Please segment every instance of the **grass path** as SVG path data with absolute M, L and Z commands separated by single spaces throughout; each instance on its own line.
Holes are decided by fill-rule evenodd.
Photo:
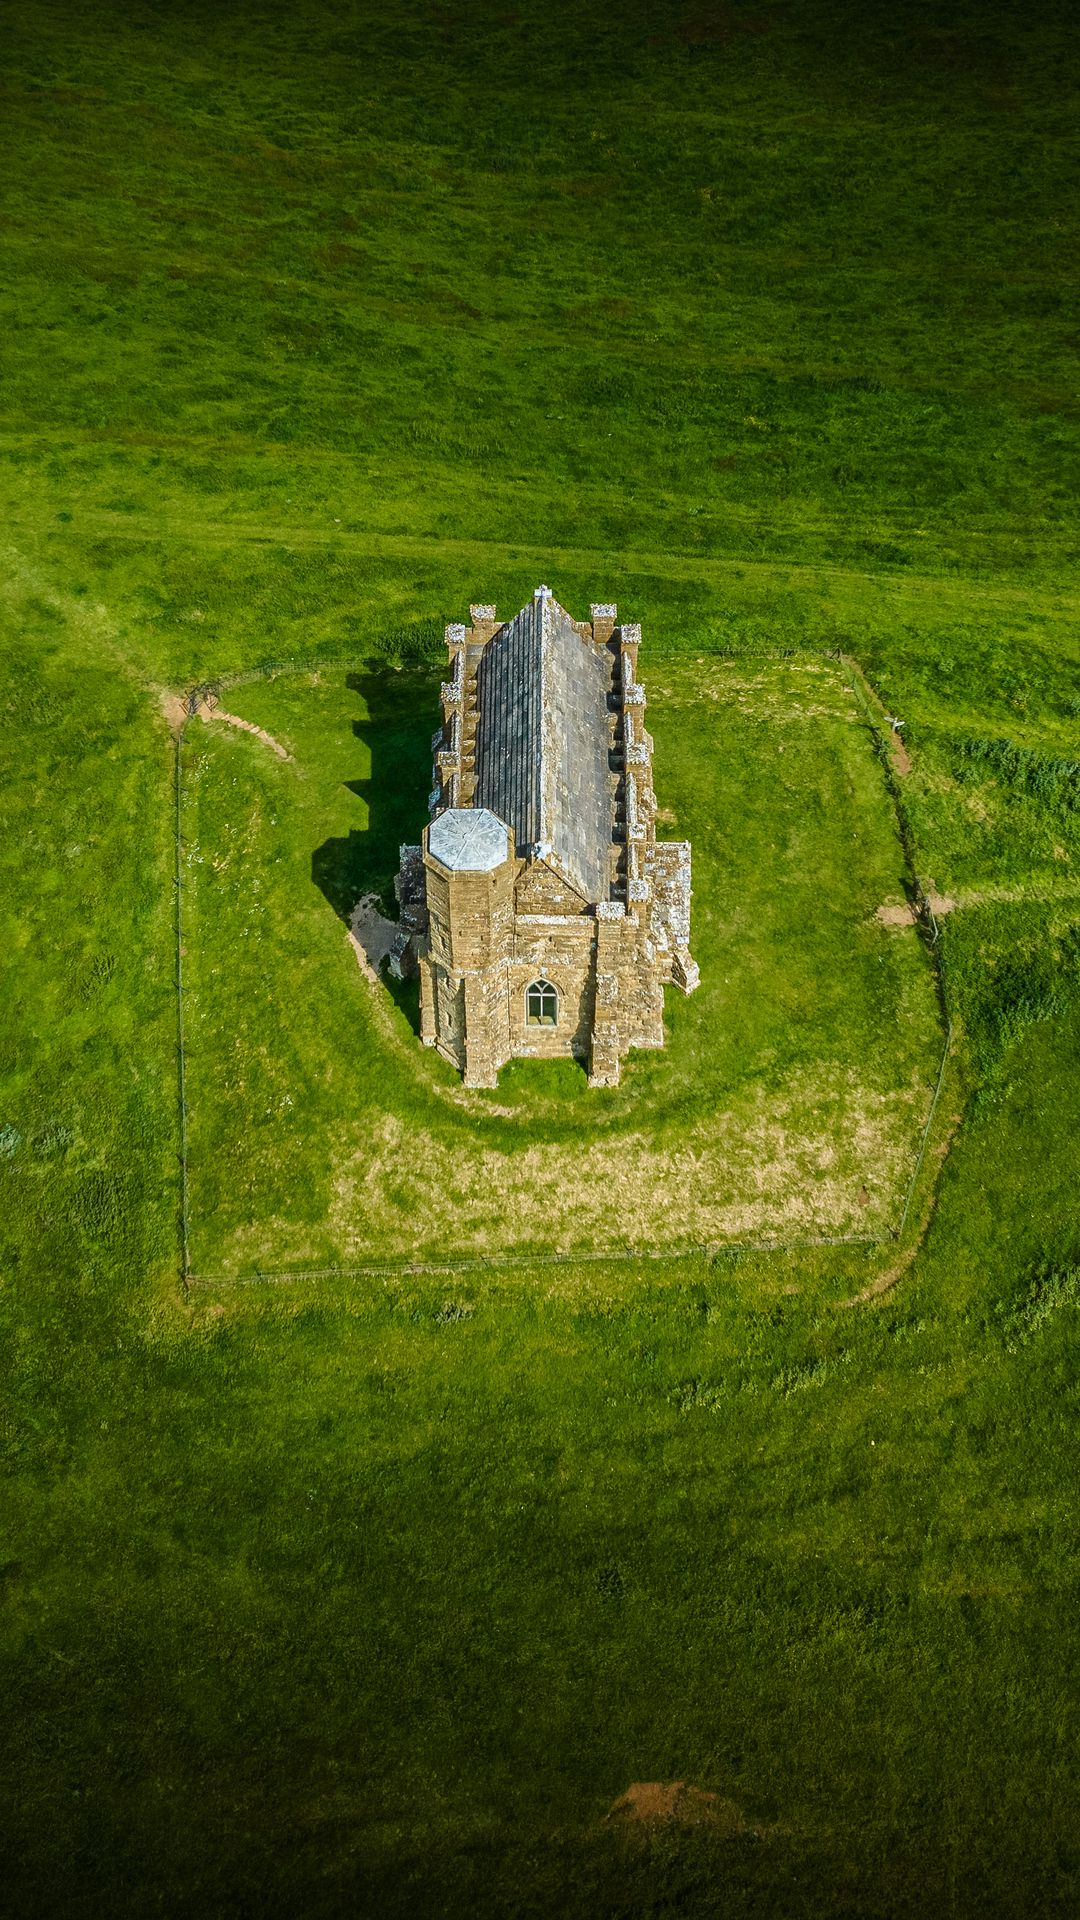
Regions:
M 1080 887 L 1073 883 L 1065 884 L 1058 888 L 1019 883 L 1014 885 L 990 885 L 959 889 L 946 906 L 934 906 L 937 913 L 995 904 L 1059 904 L 1080 900 Z
M 223 520 L 91 508 L 81 516 L 85 528 L 136 541 L 195 539 L 206 546 L 279 545 L 286 550 L 337 548 L 382 559 L 476 561 L 479 573 L 494 560 L 504 566 L 525 564 L 553 573 L 556 561 L 568 569 L 594 569 L 599 555 L 607 558 L 607 549 L 479 538 L 467 539 L 356 530 L 344 524 L 322 531 L 288 522 Z M 899 598 L 953 600 L 959 605 L 975 603 L 987 608 L 1040 606 L 1056 612 L 1080 612 L 1080 594 L 1061 589 L 914 573 L 909 570 L 866 569 L 807 562 L 664 552 L 621 551 L 619 558 L 619 575 L 707 581 L 751 573 L 765 585 L 794 578 L 868 582 L 892 589 Z
M 783 521 L 767 517 L 767 508 L 730 497 L 709 507 L 715 518 L 766 532 L 790 532 L 827 537 L 915 538 L 933 544 L 941 540 L 978 542 L 1035 541 L 1040 548 L 1061 548 L 1066 558 L 1075 558 L 1077 536 L 1074 529 L 1048 517 L 1033 520 L 1028 512 L 996 519 L 988 512 L 985 526 L 966 518 L 950 518 L 947 523 L 921 524 L 927 515 L 848 511 L 833 517 L 807 517 L 800 498 L 791 497 L 791 517 Z M 289 447 L 259 436 L 230 431 L 223 434 L 174 433 L 103 426 L 100 430 L 55 428 L 31 432 L 0 425 L 0 448 L 23 449 L 50 445 L 65 449 L 155 450 L 239 456 L 288 457 Z M 304 468 L 340 469 L 343 463 L 340 451 L 311 443 L 302 449 Z M 594 506 L 610 507 L 622 503 L 624 490 L 590 478 L 589 497 Z M 12 524 L 29 519 L 46 529 L 52 516 L 46 503 L 30 516 L 13 510 Z M 89 506 L 79 518 L 131 519 L 133 514 Z M 377 475 L 383 462 L 375 455 L 357 460 L 358 469 Z M 398 474 L 408 470 L 408 455 L 404 451 L 397 465 Z M 416 462 L 418 471 L 426 471 L 429 463 Z

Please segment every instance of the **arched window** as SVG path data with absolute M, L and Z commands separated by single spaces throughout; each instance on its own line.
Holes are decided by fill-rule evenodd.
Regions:
M 526 992 L 526 1008 L 527 1024 L 531 1026 L 547 1026 L 552 1027 L 557 1024 L 558 1010 L 558 997 L 556 989 L 543 977 L 531 983 Z

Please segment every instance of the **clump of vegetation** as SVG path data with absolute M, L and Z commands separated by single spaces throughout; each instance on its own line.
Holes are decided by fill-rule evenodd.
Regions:
M 1034 799 L 1051 814 L 1067 820 L 1080 813 L 1080 759 L 1054 757 L 1006 739 L 985 739 L 969 738 L 956 741 L 953 747 L 954 765 L 960 780 L 982 780 L 988 775 L 1004 787 Z
M 1053 1319 L 1064 1310 L 1080 1306 L 1080 1265 L 1047 1264 L 1039 1265 L 1028 1277 L 1023 1290 L 1017 1297 L 999 1303 L 996 1312 L 996 1324 L 1007 1352 L 1014 1353 L 1026 1346 Z
M 1080 999 L 1080 925 L 1074 923 L 1067 907 L 1055 910 L 1037 902 L 991 904 L 947 922 L 942 936 L 945 974 L 956 1011 L 963 1020 L 971 1064 L 986 1094 L 997 1096 L 1003 1086 L 1002 1075 L 1015 1042 L 1031 1024 L 1064 1016 Z

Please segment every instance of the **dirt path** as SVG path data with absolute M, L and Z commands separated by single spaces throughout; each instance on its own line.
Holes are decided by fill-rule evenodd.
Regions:
M 916 910 L 909 902 L 884 902 L 877 908 L 874 917 L 883 926 L 893 928 L 912 926 L 917 923 L 918 916 Z M 939 919 L 956 909 L 958 905 L 969 904 L 962 898 L 955 898 L 932 891 L 926 895 L 926 899 L 935 917 Z
M 906 902 L 886 902 L 878 907 L 874 917 L 883 927 L 892 928 L 908 927 L 916 924 L 916 916 L 914 908 Z
M 1080 900 L 1080 887 L 1073 884 L 1059 887 L 1030 888 L 1023 886 L 987 886 L 959 890 L 952 897 L 932 890 L 925 897 L 936 919 L 940 919 L 957 910 L 993 904 L 1064 904 Z M 890 928 L 900 928 L 915 924 L 917 916 L 914 908 L 907 902 L 886 901 L 876 909 L 874 917 L 881 925 Z
M 163 688 L 158 695 L 161 713 L 171 733 L 176 737 L 181 733 L 188 715 L 187 703 L 184 696 Z
M 264 729 L 241 717 L 230 713 L 217 706 L 210 706 L 205 700 L 200 702 L 196 710 L 200 718 L 206 723 L 216 720 L 249 733 L 266 745 L 280 758 L 287 761 L 291 759 L 289 752 L 274 736 Z
M 953 904 L 959 908 L 992 904 L 1055 904 L 1080 899 L 1080 889 L 1075 884 L 1070 886 L 1037 888 L 1026 888 L 1022 886 L 989 886 L 959 891 Z

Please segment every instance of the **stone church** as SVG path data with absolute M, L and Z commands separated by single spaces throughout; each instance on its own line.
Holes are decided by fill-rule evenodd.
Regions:
M 423 845 L 402 847 L 397 889 L 402 914 L 396 968 L 415 960 L 420 976 L 421 1039 L 460 1069 L 470 1087 L 493 1087 L 500 1068 L 514 1057 L 577 1057 L 586 1063 L 591 1085 L 614 1086 L 628 1049 L 663 1047 L 663 990 L 670 981 L 690 994 L 698 983 L 698 967 L 689 954 L 691 845 L 656 841 L 651 738 L 644 725 L 645 695 L 637 671 L 640 627 L 618 623 L 614 605 L 593 605 L 590 622 L 577 622 L 543 585 L 513 619 L 501 624 L 490 604 L 470 608 L 470 624 L 445 629 L 453 676 L 442 685 L 443 724 L 433 738 L 434 784 Z

